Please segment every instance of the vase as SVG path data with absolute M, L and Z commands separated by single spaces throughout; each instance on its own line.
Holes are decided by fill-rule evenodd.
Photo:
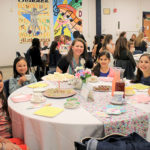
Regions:
M 86 83 L 86 78 L 81 80 L 83 81 L 81 82 Z
M 82 80 L 79 78 L 75 78 L 72 83 L 73 87 L 74 88 L 80 90 L 82 87 Z

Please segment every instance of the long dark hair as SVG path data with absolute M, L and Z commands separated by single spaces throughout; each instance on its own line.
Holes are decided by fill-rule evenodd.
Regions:
M 124 31 L 120 33 L 119 37 L 124 37 L 126 33 L 125 31 Z
M 137 75 L 136 73 L 135 79 L 131 80 L 131 83 L 139 83 L 143 75 L 143 73 L 138 67 L 137 71 Z M 148 57 L 150 61 L 150 54 L 146 53 L 145 53 L 142 55 L 141 56 L 139 60 L 140 62 L 140 59 L 144 56 Z
M 58 45 L 57 41 L 52 41 L 50 48 L 50 53 L 54 53 L 56 49 L 56 48 Z
M 18 78 L 16 77 L 21 76 L 17 71 L 16 68 L 16 64 L 21 60 L 23 60 L 27 63 L 27 62 L 25 58 L 21 56 L 18 57 L 14 60 L 13 67 L 14 78 Z M 27 70 L 26 74 L 28 74 L 29 73 L 29 69 L 28 64 L 27 65 Z
M 4 90 L 4 86 L 3 89 L 0 93 L 0 98 L 2 101 L 2 107 L 3 111 L 5 111 L 7 115 L 9 120 L 10 120 L 9 114 L 8 111 L 8 107 L 6 95 Z M 3 78 L 2 70 L 1 72 L 0 70 L 0 74 L 2 77 Z M 3 82 L 3 81 L 2 80 L 2 82 Z
M 100 63 L 96 63 L 98 64 L 93 68 L 92 72 L 95 73 L 93 74 L 99 77 L 100 75 L 100 70 L 101 66 Z M 110 53 L 109 52 L 105 50 L 105 51 L 100 52 L 98 56 L 98 59 L 101 59 L 99 58 L 105 55 L 110 61 Z
M 32 47 L 36 47 L 40 48 L 40 40 L 38 38 L 34 38 L 32 41 Z
M 102 44 L 102 49 L 104 50 L 108 49 L 106 47 L 108 43 L 109 45 L 109 43 L 112 39 L 113 38 L 111 34 L 107 34 L 104 38 L 104 40 Z
M 86 62 L 88 58 L 86 45 L 83 39 L 79 38 L 77 38 L 72 42 L 71 47 L 67 55 L 66 56 L 68 62 L 71 63 L 73 57 L 73 53 L 72 46 L 74 46 L 77 41 L 78 43 L 78 41 L 82 43 L 83 43 L 84 47 L 84 50 L 80 57 L 85 59 Z
M 99 35 L 95 35 L 94 38 L 94 45 L 101 43 L 100 42 L 100 36 Z
M 125 50 L 127 51 L 127 54 L 129 52 L 127 39 L 123 37 L 119 37 L 121 38 L 118 38 L 116 42 L 114 54 L 114 58 L 119 58 L 120 56 L 120 51 Z
M 32 41 L 32 47 L 31 45 L 30 50 L 36 52 L 40 53 L 41 48 L 40 41 L 38 38 L 34 38 Z

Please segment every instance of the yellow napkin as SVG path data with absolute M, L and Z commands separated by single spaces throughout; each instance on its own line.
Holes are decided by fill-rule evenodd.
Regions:
M 48 84 L 44 83 L 36 83 L 28 85 L 28 87 L 33 88 L 42 88 L 48 86 Z
M 127 86 L 138 90 L 144 90 L 149 88 L 150 87 L 143 84 L 138 83 L 140 84 L 136 84 L 129 86 Z
M 44 106 L 46 107 L 43 107 L 38 110 L 34 112 L 34 114 L 47 117 L 53 117 L 57 115 L 63 111 L 64 109 L 56 107 Z

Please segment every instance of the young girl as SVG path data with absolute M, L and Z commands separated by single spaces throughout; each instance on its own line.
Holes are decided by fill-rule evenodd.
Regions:
M 2 73 L 0 70 L 0 144 L 1 142 L 0 147 L 0 149 L 4 149 L 8 150 L 12 149 L 17 150 L 26 150 L 27 148 L 27 146 L 23 144 L 23 141 L 17 138 L 5 139 L 8 138 L 12 137 L 11 130 L 11 123 L 8 111 L 7 99 L 6 98 L 4 90 L 4 86 Z M 16 143 L 15 145 L 12 143 Z M 17 144 L 18 144 L 18 145 L 16 145 Z M 19 146 L 18 146 L 19 145 L 21 145 Z
M 99 76 L 106 77 L 114 77 L 114 70 L 113 69 L 109 67 L 110 59 L 110 53 L 107 51 L 103 51 L 99 54 L 98 59 L 98 64 L 94 67 L 93 71 L 94 75 L 98 76 L 99 78 Z
M 135 79 L 130 82 L 134 83 L 141 83 L 147 85 L 149 85 L 150 87 L 150 54 L 144 53 L 146 54 L 144 54 L 140 57 L 138 66 L 137 73 Z
M 32 73 L 29 73 L 29 68 L 28 68 L 26 59 L 23 57 L 17 57 L 14 61 L 13 68 L 14 78 L 11 78 L 9 81 L 9 92 L 10 94 L 17 89 L 25 85 L 28 85 L 29 84 L 37 81 L 35 77 Z

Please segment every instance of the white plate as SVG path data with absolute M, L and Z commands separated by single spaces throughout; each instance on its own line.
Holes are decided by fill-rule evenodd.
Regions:
M 126 103 L 125 101 L 117 101 L 111 100 L 109 101 L 113 104 L 120 105 L 122 105 Z
M 42 99 L 38 101 L 34 99 L 30 99 L 32 100 L 29 102 L 34 103 L 42 103 L 46 102 L 46 99 Z
M 114 108 L 110 108 L 106 110 L 106 113 L 110 115 L 118 115 L 122 113 L 119 109 Z
M 64 107 L 68 109 L 74 109 L 78 107 L 79 107 L 80 103 L 75 101 L 66 101 L 68 102 L 64 103 Z
M 98 77 L 96 76 L 92 76 L 88 78 L 87 77 L 87 81 L 93 83 L 98 82 Z

